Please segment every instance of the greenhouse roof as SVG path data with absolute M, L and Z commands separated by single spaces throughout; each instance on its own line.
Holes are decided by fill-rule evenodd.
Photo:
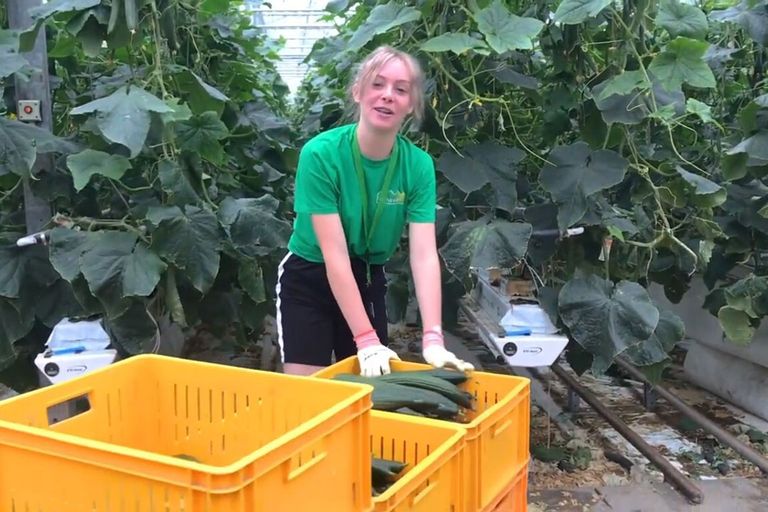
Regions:
M 284 45 L 280 52 L 282 60 L 278 66 L 278 71 L 292 91 L 296 91 L 307 71 L 307 67 L 302 63 L 314 44 L 319 39 L 336 33 L 333 23 L 327 22 L 319 19 L 326 14 L 324 9 L 329 0 L 273 0 L 266 2 L 259 0 L 250 0 L 248 8 L 253 14 L 253 22 L 256 27 L 263 28 L 270 37 L 277 39 L 283 37 Z

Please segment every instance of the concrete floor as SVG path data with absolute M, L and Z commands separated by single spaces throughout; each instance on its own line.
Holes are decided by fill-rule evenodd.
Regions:
M 690 504 L 682 495 L 666 484 L 639 485 L 562 490 L 530 491 L 528 512 L 701 512 L 765 512 L 768 508 L 768 479 L 722 479 L 696 482 L 704 495 L 704 503 L 697 505 Z
M 529 493 L 529 507 L 527 512 L 703 512 L 768 512 L 768 479 L 723 478 L 716 480 L 699 480 L 695 482 L 705 496 L 702 504 L 694 505 L 688 502 L 685 497 L 666 483 L 588 488 L 538 491 L 531 489 Z M 449 333 L 446 337 L 446 348 L 455 352 L 457 356 L 475 364 L 477 368 L 482 368 L 481 364 L 475 355 L 466 349 L 462 341 Z

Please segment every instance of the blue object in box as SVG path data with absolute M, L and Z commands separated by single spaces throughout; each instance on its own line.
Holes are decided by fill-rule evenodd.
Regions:
M 505 329 L 505 334 L 508 336 L 528 336 L 532 334 L 532 330 L 529 328 L 515 328 L 511 329 Z

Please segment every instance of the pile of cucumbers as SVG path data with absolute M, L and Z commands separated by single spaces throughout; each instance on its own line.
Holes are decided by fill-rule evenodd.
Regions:
M 464 372 L 444 369 L 427 370 L 394 372 L 376 377 L 368 377 L 347 373 L 335 375 L 334 379 L 345 381 L 369 384 L 374 388 L 372 396 L 373 409 L 410 414 L 451 421 L 462 422 L 467 410 L 474 410 L 474 396 L 457 386 L 467 381 L 468 377 Z
M 443 369 L 395 372 L 377 377 L 368 377 L 347 373 L 335 375 L 334 379 L 350 382 L 369 384 L 374 388 L 372 395 L 373 409 L 459 422 L 465 422 L 465 411 L 475 409 L 475 397 L 470 393 L 461 389 L 459 385 L 467 381 L 469 377 L 462 372 Z M 374 496 L 383 493 L 402 476 L 407 463 L 379 458 L 374 458 L 372 466 L 372 491 Z

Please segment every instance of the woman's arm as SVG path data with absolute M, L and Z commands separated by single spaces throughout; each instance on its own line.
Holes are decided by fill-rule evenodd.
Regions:
M 326 267 L 326 272 L 332 292 L 351 331 L 358 350 L 357 355 L 360 366 L 360 373 L 365 376 L 374 376 L 390 373 L 390 359 L 399 359 L 397 354 L 382 344 L 368 316 L 352 270 L 344 231 L 338 214 L 314 214 L 312 218 L 313 225 Z
M 409 227 L 410 263 L 415 286 L 417 299 L 424 329 L 430 329 L 441 326 L 442 305 L 441 276 L 440 264 L 436 246 L 435 223 L 411 223 Z
M 409 230 L 410 260 L 423 327 L 422 348 L 422 354 L 426 362 L 434 367 L 440 368 L 450 366 L 462 371 L 470 371 L 474 369 L 472 364 L 459 359 L 451 352 L 445 349 L 441 318 L 442 312 L 441 269 L 436 244 L 435 223 L 411 223 Z
M 312 218 L 313 225 L 326 267 L 326 271 L 332 292 L 354 336 L 373 330 L 371 322 L 367 314 L 357 285 L 352 270 L 344 231 L 338 214 L 319 215 L 315 214 Z

